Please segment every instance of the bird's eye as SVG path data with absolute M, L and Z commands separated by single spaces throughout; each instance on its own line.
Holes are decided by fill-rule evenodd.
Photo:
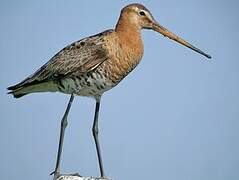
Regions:
M 146 15 L 144 11 L 140 11 L 139 13 L 141 16 L 145 16 Z

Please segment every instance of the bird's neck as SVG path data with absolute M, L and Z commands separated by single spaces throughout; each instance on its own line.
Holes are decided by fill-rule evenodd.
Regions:
M 136 39 L 134 38 L 141 39 L 141 35 L 140 31 L 142 29 L 136 24 L 132 22 L 128 18 L 124 16 L 120 16 L 120 17 L 116 26 L 115 31 L 122 37 L 128 38 L 131 42 L 132 41 Z
M 143 43 L 141 37 L 141 28 L 138 26 L 129 21 L 130 20 L 124 17 L 120 17 L 120 18 L 116 26 L 115 30 L 118 36 L 123 47 L 127 48 L 128 50 L 126 51 L 130 51 L 137 56 L 136 58 L 142 59 L 141 58 L 143 54 Z
M 125 15 L 121 14 L 117 23 L 116 28 L 115 28 L 117 32 L 122 32 L 130 30 L 132 30 L 136 31 L 140 33 L 141 27 L 137 24 L 135 20 L 132 20 L 129 16 L 131 15 Z

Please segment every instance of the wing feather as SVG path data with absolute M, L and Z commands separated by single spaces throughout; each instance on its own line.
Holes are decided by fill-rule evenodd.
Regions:
M 93 70 L 97 67 L 103 62 L 108 59 L 108 54 L 105 48 L 105 43 L 103 36 L 113 32 L 113 30 L 109 30 L 81 40 L 80 40 L 71 44 L 67 46 L 58 53 L 53 57 L 45 64 L 34 73 L 18 84 L 14 86 L 9 87 L 10 90 L 16 89 L 21 87 L 27 85 L 49 81 L 69 76 L 74 73 L 79 75 Z

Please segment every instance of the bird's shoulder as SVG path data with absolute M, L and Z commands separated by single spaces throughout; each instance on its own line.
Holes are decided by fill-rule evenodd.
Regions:
M 114 33 L 114 30 L 110 29 L 105 31 L 104 31 L 100 33 L 87 37 L 74 42 L 64 48 L 56 54 L 53 58 L 57 57 L 58 55 L 65 54 L 67 52 L 69 52 L 75 50 L 82 50 L 90 48 L 95 49 L 97 46 L 105 44 L 107 37 Z

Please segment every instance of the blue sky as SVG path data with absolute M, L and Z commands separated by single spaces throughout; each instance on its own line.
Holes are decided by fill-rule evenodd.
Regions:
M 180 180 L 212 180 L 239 179 L 239 142 L 239 62 L 238 58 L 239 26 L 238 1 L 213 0 L 209 1 L 203 0 L 199 1 L 193 0 L 178 1 L 172 0 L 162 0 L 158 1 L 138 1 L 150 9 L 156 20 L 173 32 L 179 35 L 214 57 L 209 61 L 204 57 L 167 39 L 153 31 L 143 30 L 142 34 L 144 41 L 145 51 L 143 59 L 140 65 L 116 87 L 103 96 L 99 122 L 100 126 L 100 138 L 106 174 L 116 180 L 149 179 Z M 0 43 L 1 62 L 0 81 L 0 112 L 1 116 L 0 137 L 0 179 L 51 179 L 49 173 L 54 170 L 58 141 L 60 121 L 67 103 L 69 96 L 58 93 L 49 93 L 33 94 L 19 99 L 15 99 L 6 94 L 6 87 L 15 84 L 36 70 L 62 48 L 72 42 L 115 26 L 121 8 L 126 5 L 135 1 L 61 1 L 51 0 L 33 1 L 19 0 L 0 1 L 0 20 L 1 24 Z M 88 98 L 76 97 L 69 116 L 69 124 L 67 128 L 63 153 L 62 172 L 77 172 L 86 176 L 97 176 L 99 173 L 96 154 L 91 129 L 94 111 L 94 101 Z

